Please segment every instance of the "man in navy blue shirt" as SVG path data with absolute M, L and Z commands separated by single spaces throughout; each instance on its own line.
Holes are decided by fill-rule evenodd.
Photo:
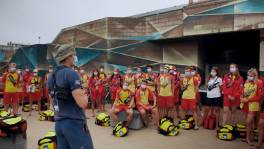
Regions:
M 93 149 L 93 145 L 91 137 L 89 131 L 87 127 L 85 115 L 84 110 L 88 104 L 88 97 L 86 96 L 84 91 L 81 87 L 81 80 L 79 74 L 72 69 L 75 65 L 77 59 L 75 55 L 75 50 L 73 45 L 62 45 L 58 50 L 55 56 L 56 59 L 60 64 L 56 70 L 48 79 L 48 88 L 49 92 L 52 97 L 53 107 L 55 111 L 55 129 L 57 137 L 58 149 Z

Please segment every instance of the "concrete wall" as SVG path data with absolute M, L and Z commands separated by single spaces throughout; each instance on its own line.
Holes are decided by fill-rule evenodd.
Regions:
M 107 34 L 107 38 L 112 39 L 118 38 L 119 39 L 123 39 L 129 37 L 139 36 L 143 36 L 146 35 L 146 31 L 145 24 L 146 26 L 145 19 L 139 18 L 107 18 L 107 29 L 108 33 Z
M 195 41 L 184 41 L 177 43 L 178 42 L 172 43 L 170 43 L 163 46 L 164 47 L 163 52 L 163 63 L 167 63 L 181 65 L 191 65 L 198 66 L 198 43 Z

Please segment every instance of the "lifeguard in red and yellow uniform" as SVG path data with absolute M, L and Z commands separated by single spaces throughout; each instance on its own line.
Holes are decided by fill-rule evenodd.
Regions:
M 201 77 L 199 73 L 198 74 L 197 70 L 195 66 L 190 67 L 192 68 L 191 74 L 193 74 L 191 75 L 195 77 L 193 78 L 197 81 L 198 85 L 197 83 L 198 87 L 196 92 L 196 96 L 197 102 L 200 102 L 200 97 L 201 99 L 200 95 L 199 88 L 201 84 Z
M 34 69 L 33 72 L 33 73 L 30 79 L 29 80 L 28 84 L 29 84 L 28 88 L 29 96 L 29 101 L 30 107 L 29 116 L 31 115 L 32 109 L 32 105 L 34 101 L 37 101 L 38 103 L 38 111 L 40 111 L 41 105 L 41 77 L 38 76 L 38 69 Z
M 143 80 L 139 89 L 138 88 L 135 95 L 137 108 L 138 109 L 144 122 L 144 125 L 147 126 L 147 112 L 151 112 L 153 121 L 153 126 L 157 128 L 159 124 L 159 117 L 158 110 L 156 104 L 156 97 L 154 93 L 147 88 L 147 82 L 144 80 Z M 150 101 L 154 101 L 153 104 L 153 106 L 150 102 Z
M 26 99 L 29 99 L 29 94 L 27 90 L 29 85 L 29 81 L 31 77 L 32 74 L 31 73 L 29 69 L 30 68 L 26 68 L 23 74 L 22 73 L 23 81 L 23 95 L 22 108 L 24 105 L 24 101 L 25 103 Z
M 133 92 L 130 91 L 128 87 L 128 83 L 124 83 L 121 89 L 118 90 L 117 93 L 115 101 L 110 112 L 111 117 L 116 124 L 119 120 L 117 116 L 117 113 L 124 111 L 127 113 L 127 121 L 126 126 L 128 126 L 131 122 L 133 118 L 133 107 L 135 106 L 134 103 L 134 97 Z
M 123 82 L 128 84 L 128 88 L 131 92 L 135 93 L 136 85 L 136 80 L 134 74 L 132 72 L 132 68 L 130 67 L 128 67 L 126 73 L 123 77 Z
M 251 68 L 248 72 L 248 74 L 246 82 L 245 81 L 243 92 L 240 99 L 242 108 L 246 109 L 247 113 L 247 121 L 246 119 L 247 127 L 247 135 L 246 140 L 250 147 L 251 146 L 253 145 L 252 142 L 254 126 L 254 120 L 256 116 L 257 112 L 261 111 L 260 110 L 260 103 L 262 99 L 263 95 L 263 84 L 262 80 L 259 79 L 258 76 L 257 70 L 253 68 Z
M 183 114 L 184 118 L 188 111 L 191 111 L 193 114 L 194 119 L 195 123 L 195 129 L 197 130 L 199 129 L 198 124 L 197 106 L 197 101 L 196 97 L 198 88 L 198 83 L 197 79 L 195 79 L 191 72 L 192 72 L 192 68 L 190 67 L 186 67 L 185 70 L 185 75 L 181 82 L 182 98 L 181 105 L 183 112 L 184 116 Z
M 180 118 L 179 108 L 180 102 L 179 98 L 180 100 L 180 72 L 178 72 L 176 66 L 170 66 L 170 74 L 173 76 L 174 80 L 174 93 L 175 109 L 177 117 L 178 118 Z
M 229 118 L 231 119 L 231 124 L 234 125 L 236 124 L 236 115 L 237 107 L 239 107 L 240 103 L 240 98 L 243 92 L 243 87 L 244 81 L 242 77 L 240 76 L 238 68 L 236 64 L 231 64 L 230 67 L 230 73 L 229 73 L 224 76 L 223 83 L 224 102 L 223 105 L 224 105 L 223 116 L 223 121 L 222 125 L 224 126 L 227 122 Z M 229 116 L 230 114 L 230 117 Z
M 100 101 L 102 106 L 101 107 L 101 112 L 104 112 L 105 110 L 105 99 L 107 94 L 106 89 L 107 85 L 108 87 L 108 83 L 107 79 L 108 80 L 107 76 L 104 71 L 104 67 L 102 65 L 99 70 L 99 76 L 100 82 L 99 89 Z
M 122 82 L 122 76 L 120 74 L 119 69 L 115 69 L 113 74 L 109 79 L 108 83 L 110 87 L 110 91 L 112 103 L 114 102 L 116 98 L 116 94 L 117 90 L 119 90 L 121 88 Z
M 169 73 L 169 68 L 167 67 L 161 66 L 160 69 L 160 74 L 158 78 L 157 79 L 158 100 L 157 100 L 160 116 L 161 117 L 168 116 L 173 118 L 173 113 L 174 103 L 174 78 Z
M 84 68 L 80 68 L 80 75 L 82 88 L 84 89 L 86 94 L 88 94 L 88 89 L 89 81 L 89 77 L 87 73 L 86 75 Z
M 102 103 L 98 100 L 100 100 L 99 89 L 100 83 L 99 74 L 97 70 L 93 70 L 93 73 L 90 79 L 89 80 L 89 85 L 90 93 L 92 104 L 92 117 L 95 117 L 95 111 L 94 113 L 95 105 L 96 103 L 98 108 L 99 107 L 101 106 L 100 104 Z
M 157 76 L 152 70 L 152 66 L 150 65 L 148 65 L 147 68 L 147 72 L 143 74 L 144 81 L 145 79 L 147 82 L 147 88 L 149 89 L 156 94 L 156 90 L 157 84 L 156 82 Z
M 4 93 L 3 102 L 5 111 L 8 111 L 8 107 L 11 106 L 12 106 L 14 116 L 15 115 L 16 115 L 18 111 L 18 107 L 19 99 L 17 92 L 18 88 L 18 83 L 20 79 L 20 77 L 18 73 L 16 71 L 16 64 L 14 63 L 10 63 L 9 66 L 8 72 L 3 75 L 4 89 Z

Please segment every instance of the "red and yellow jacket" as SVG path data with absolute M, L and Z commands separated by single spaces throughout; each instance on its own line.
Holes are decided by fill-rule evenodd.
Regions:
M 243 87 L 244 82 L 243 78 L 239 75 L 235 76 L 230 75 L 232 74 L 228 74 L 224 76 L 223 83 L 223 90 L 224 96 L 228 97 L 227 96 L 229 95 L 235 98 L 235 99 L 239 99 L 242 94 L 243 94 L 243 90 L 244 86 Z

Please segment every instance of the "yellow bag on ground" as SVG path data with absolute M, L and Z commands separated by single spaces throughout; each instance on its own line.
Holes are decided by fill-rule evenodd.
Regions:
M 174 124 L 171 118 L 165 117 L 160 120 L 159 133 L 164 135 L 167 136 L 175 136 L 179 134 L 179 127 Z
M 186 118 L 180 121 L 179 124 L 179 128 L 186 130 L 190 130 L 194 128 L 195 124 L 194 126 L 194 120 L 193 116 L 186 116 Z
M 105 113 L 101 113 L 99 114 L 98 114 L 95 120 L 95 124 L 101 126 L 109 127 L 110 125 L 110 116 Z
M 39 149 L 56 149 L 57 147 L 56 133 L 53 131 L 49 131 L 45 136 L 38 141 L 38 143 Z
M 129 130 L 128 129 L 124 124 L 125 124 L 125 122 L 121 123 L 123 122 L 118 122 L 120 123 L 117 123 L 113 130 L 113 135 L 117 137 L 123 137 L 127 136 Z
M 217 131 L 217 138 L 221 140 L 230 141 L 234 140 L 235 138 L 235 134 L 234 127 L 230 125 L 225 125 L 224 127 L 218 130 Z
M 39 120 L 42 121 L 54 121 L 54 116 L 55 114 L 53 110 L 47 110 L 39 114 Z

